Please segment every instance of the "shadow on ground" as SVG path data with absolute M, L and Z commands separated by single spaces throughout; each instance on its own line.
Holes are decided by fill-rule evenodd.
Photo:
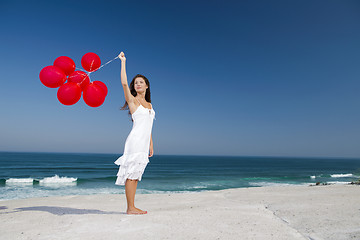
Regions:
M 56 215 L 60 216 L 63 215 L 67 215 L 71 214 L 74 215 L 95 214 L 127 214 L 124 212 L 104 211 L 95 209 L 81 209 L 65 207 L 47 206 L 36 206 L 32 207 L 27 207 L 17 208 L 13 210 L 15 211 L 9 212 L 6 213 L 11 213 L 29 211 L 38 211 L 47 212 Z M 2 209 L 6 209 L 6 207 L 2 207 Z

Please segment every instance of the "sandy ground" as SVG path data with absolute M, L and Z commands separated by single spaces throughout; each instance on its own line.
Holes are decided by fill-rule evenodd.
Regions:
M 0 201 L 0 239 L 87 239 L 120 239 L 124 240 L 151 239 L 237 239 L 285 240 L 298 239 L 330 240 L 353 239 L 360 239 L 360 186 L 348 185 L 328 185 L 326 186 L 293 186 L 232 189 L 228 190 L 178 194 L 137 194 L 135 202 L 137 207 L 149 212 L 145 215 L 129 215 L 125 214 L 126 204 L 125 195 L 97 195 L 38 198 L 6 201 Z

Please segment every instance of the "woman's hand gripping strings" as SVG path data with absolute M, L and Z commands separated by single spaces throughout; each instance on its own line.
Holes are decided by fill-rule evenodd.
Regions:
M 124 52 L 122 52 L 118 55 L 119 59 L 123 62 L 126 61 L 125 55 Z

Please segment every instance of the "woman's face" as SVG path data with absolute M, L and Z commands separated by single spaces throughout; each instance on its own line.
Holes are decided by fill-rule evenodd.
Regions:
M 138 92 L 145 92 L 147 88 L 148 88 L 144 79 L 140 77 L 137 77 L 134 82 L 134 87 L 137 93 Z

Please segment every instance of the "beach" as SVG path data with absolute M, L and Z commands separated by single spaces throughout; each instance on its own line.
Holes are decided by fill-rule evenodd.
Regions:
M 0 209 L 1 223 L 0 227 L 1 239 L 157 239 L 288 239 L 360 239 L 360 187 L 355 185 L 338 185 L 257 187 L 186 193 L 158 194 L 137 194 L 135 201 L 137 207 L 149 212 L 144 215 L 127 215 L 125 194 L 78 195 L 35 198 L 0 201 Z

